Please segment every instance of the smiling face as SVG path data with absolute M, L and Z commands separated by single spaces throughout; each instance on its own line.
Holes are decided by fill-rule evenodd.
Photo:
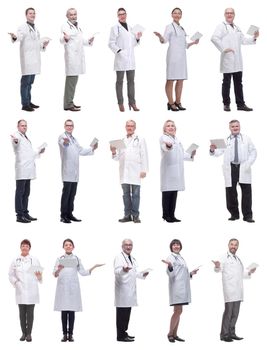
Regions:
M 32 23 L 34 23 L 35 18 L 36 14 L 35 16 L 35 10 L 31 9 L 28 9 L 26 14 L 26 18 L 27 22 Z
M 174 21 L 177 23 L 179 23 L 181 18 L 182 18 L 182 11 L 179 9 L 174 9 L 172 13 L 173 22 Z
M 24 120 L 20 120 L 17 126 L 17 128 L 20 133 L 25 134 L 27 131 L 27 122 Z
M 240 132 L 240 123 L 237 121 L 233 122 L 232 121 L 229 125 L 229 128 L 232 135 L 238 135 Z
M 74 245 L 69 241 L 65 241 L 63 248 L 64 249 L 66 254 L 70 255 L 72 252 L 74 248 Z
M 72 133 L 74 128 L 74 124 L 72 120 L 66 120 L 64 126 L 66 132 L 70 134 Z
M 66 15 L 68 20 L 69 20 L 69 22 L 73 23 L 73 24 L 77 22 L 77 13 L 76 9 L 75 9 L 72 8 L 68 10 Z
M 228 245 L 229 251 L 229 252 L 234 255 L 235 255 L 237 250 L 238 250 L 239 244 L 238 240 L 234 239 L 232 241 L 231 239 Z
M 136 125 L 134 121 L 130 120 L 126 122 L 126 127 L 125 125 L 127 136 L 132 136 L 134 134 L 136 127 Z
M 118 20 L 123 23 L 126 23 L 127 15 L 126 11 L 124 9 L 120 9 L 117 14 Z
M 125 239 L 122 243 L 122 249 L 125 254 L 130 255 L 133 248 L 133 242 L 129 239 Z
M 23 243 L 23 245 L 22 243 L 20 247 L 21 251 L 21 255 L 25 257 L 26 256 L 28 255 L 31 248 L 30 248 L 29 244 L 27 244 Z
M 179 253 L 181 250 L 181 245 L 177 243 L 174 243 L 171 248 L 173 253 L 179 254 Z
M 169 135 L 174 136 L 176 132 L 176 127 L 174 122 L 170 120 L 169 120 L 165 122 L 163 130 L 164 132 L 165 133 Z
M 234 20 L 235 16 L 235 13 L 233 8 L 227 8 L 224 13 L 225 19 L 227 23 L 232 24 Z

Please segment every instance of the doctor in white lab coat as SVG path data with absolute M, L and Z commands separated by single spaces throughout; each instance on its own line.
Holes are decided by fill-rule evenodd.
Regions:
M 45 151 L 44 146 L 36 151 L 33 150 L 32 145 L 29 139 L 26 134 L 27 130 L 27 122 L 22 119 L 17 122 L 17 132 L 13 135 L 11 135 L 11 139 L 13 148 L 15 155 L 15 177 L 16 181 L 15 204 L 15 209 L 17 217 L 17 222 L 26 223 L 37 220 L 37 219 L 30 216 L 28 209 L 28 203 L 30 192 L 30 184 L 32 179 L 35 179 L 36 175 L 35 159 L 39 157 L 39 155 Z
M 251 167 L 255 160 L 256 160 L 257 154 L 255 147 L 249 137 L 240 133 L 240 124 L 238 120 L 233 120 L 229 122 L 229 127 L 231 134 L 226 141 L 226 149 L 217 149 L 215 145 L 210 144 L 210 155 L 217 156 L 224 154 L 223 171 L 225 182 L 227 208 L 231 215 L 229 219 L 230 221 L 239 220 L 238 196 L 236 188 L 238 182 L 242 192 L 241 208 L 243 216 L 243 220 L 248 222 L 253 223 L 252 202 L 251 177 Z
M 20 55 L 21 71 L 22 75 L 20 87 L 22 110 L 29 111 L 35 111 L 33 110 L 40 107 L 31 102 L 31 90 L 36 74 L 40 74 L 41 68 L 41 58 L 40 51 L 44 51 L 50 40 L 46 39 L 41 41 L 39 32 L 35 26 L 35 10 L 32 8 L 27 8 L 25 12 L 27 22 L 19 27 L 16 34 L 12 33 L 9 33 L 13 42 L 20 42 Z
M 242 78 L 243 66 L 241 50 L 241 45 L 255 44 L 259 33 L 257 30 L 252 37 L 246 38 L 238 27 L 234 24 L 235 12 L 233 8 L 226 8 L 224 13 L 225 21 L 218 25 L 211 39 L 213 43 L 221 53 L 220 66 L 220 70 L 223 75 L 222 94 L 224 107 L 224 111 L 230 111 L 230 92 L 231 78 L 233 77 L 235 97 L 238 110 L 248 111 L 252 111 L 253 109 L 246 106 L 244 99 L 243 93 Z
M 57 279 L 57 283 L 54 307 L 54 311 L 61 311 L 61 315 L 63 335 L 62 342 L 73 341 L 73 333 L 75 317 L 75 312 L 82 311 L 82 304 L 80 287 L 78 273 L 82 276 L 88 276 L 95 268 L 104 265 L 102 264 L 96 264 L 90 269 L 84 269 L 80 259 L 75 255 L 72 252 L 74 248 L 74 242 L 70 239 L 65 239 L 63 243 L 63 249 L 65 250 L 65 254 L 56 260 L 53 274 Z
M 111 28 L 109 42 L 109 47 L 115 55 L 114 65 L 114 69 L 116 72 L 117 77 L 116 84 L 116 93 L 120 112 L 125 112 L 123 94 L 123 84 L 124 74 L 126 70 L 127 82 L 127 89 L 129 109 L 133 108 L 134 111 L 140 111 L 136 106 L 135 95 L 135 86 L 134 82 L 135 70 L 135 63 L 134 48 L 139 42 L 142 35 L 142 32 L 134 33 L 131 27 L 126 23 L 127 15 L 125 8 L 118 8 L 117 14 L 119 22 Z
M 86 67 L 85 63 L 84 46 L 92 46 L 95 37 L 89 39 L 84 37 L 81 29 L 78 24 L 77 19 L 77 10 L 73 8 L 68 9 L 66 15 L 68 21 L 62 25 L 61 31 L 61 35 L 60 42 L 64 44 L 65 56 L 65 71 L 66 75 L 64 97 L 64 109 L 72 111 L 80 111 L 80 106 L 75 105 L 73 101 L 75 93 L 76 86 L 78 81 L 78 76 L 81 74 L 85 74 Z
M 124 239 L 122 243 L 122 252 L 116 257 L 114 262 L 115 284 L 115 295 L 116 317 L 117 337 L 117 341 L 130 342 L 134 341 L 134 336 L 128 335 L 127 331 L 132 307 L 137 305 L 136 282 L 136 278 L 145 279 L 149 272 L 138 272 L 137 263 L 135 259 L 131 254 L 133 248 L 133 244 L 132 240 L 128 239 Z
M 139 212 L 141 179 L 145 178 L 148 170 L 148 157 L 145 139 L 139 137 L 135 134 L 136 124 L 134 120 L 128 120 L 125 127 L 127 135 L 123 140 L 125 148 L 118 149 L 111 145 L 112 159 L 119 161 L 120 182 L 123 190 L 124 216 L 119 222 L 125 222 L 134 221 L 134 223 L 140 223 Z
M 170 327 L 168 337 L 169 342 L 173 342 L 178 341 L 184 342 L 184 339 L 180 338 L 177 334 L 178 326 L 179 326 L 180 316 L 183 310 L 183 305 L 187 305 L 191 302 L 191 298 L 190 279 L 193 275 L 197 273 L 198 269 L 196 269 L 191 272 L 189 272 L 188 268 L 185 261 L 180 254 L 180 252 L 182 249 L 182 245 L 181 241 L 177 239 L 173 239 L 170 244 L 171 253 L 166 260 L 162 260 L 163 263 L 167 264 L 167 273 L 169 277 L 169 300 L 170 306 L 174 306 L 173 313 L 170 323 Z
M 234 340 L 241 340 L 244 338 L 236 336 L 235 327 L 238 318 L 240 306 L 241 301 L 243 301 L 243 278 L 250 278 L 251 274 L 255 272 L 256 268 L 254 267 L 250 269 L 245 269 L 240 259 L 236 256 L 236 252 L 239 246 L 239 241 L 234 238 L 229 240 L 228 246 L 228 250 L 227 254 L 222 257 L 219 261 L 213 261 L 215 268 L 215 272 L 221 272 L 222 274 L 223 291 L 225 303 L 225 308 L 222 321 L 222 324 L 220 337 L 222 341 L 231 342 Z
M 162 218 L 171 223 L 181 221 L 175 217 L 175 212 L 177 196 L 177 191 L 184 191 L 185 187 L 184 178 L 184 160 L 193 160 L 196 153 L 194 150 L 191 154 L 185 152 L 181 143 L 176 136 L 176 127 L 174 121 L 168 120 L 164 123 L 163 130 L 164 134 L 160 137 L 161 157 L 160 174 L 162 197 L 162 207 L 163 211 Z
M 39 297 L 38 282 L 42 281 L 41 267 L 38 259 L 29 255 L 31 244 L 29 240 L 25 239 L 20 244 L 21 253 L 11 264 L 9 270 L 9 279 L 11 283 L 15 289 L 16 295 L 16 302 L 19 308 L 20 323 L 22 334 L 20 341 L 24 341 L 25 340 L 29 342 L 33 340 L 31 336 L 32 331 L 34 315 L 34 310 L 35 304 L 39 303 Z M 38 267 L 41 269 L 38 272 Z M 32 267 L 35 269 L 31 271 Z
M 72 120 L 67 119 L 64 124 L 65 132 L 59 136 L 58 142 L 60 150 L 61 162 L 61 171 L 62 175 L 63 187 L 61 201 L 61 222 L 66 223 L 71 223 L 71 221 L 77 222 L 82 220 L 75 218 L 72 213 L 74 209 L 74 201 L 77 189 L 79 178 L 79 157 L 81 156 L 94 155 L 94 150 L 98 147 L 98 143 L 95 143 L 92 147 L 86 148 L 81 147 L 78 142 L 73 136 L 72 133 L 74 128 L 74 124 Z
M 167 63 L 167 79 L 165 87 L 166 94 L 168 100 L 167 109 L 173 111 L 185 110 L 181 103 L 181 97 L 183 86 L 183 81 L 187 79 L 187 67 L 186 50 L 193 45 L 198 44 L 199 40 L 196 40 L 190 43 L 187 43 L 186 38 L 186 33 L 184 29 L 180 24 L 180 21 L 182 17 L 182 10 L 179 8 L 174 8 L 171 14 L 174 21 L 166 27 L 165 32 L 163 36 L 157 32 L 153 32 L 159 39 L 162 44 L 169 42 L 166 61 Z M 175 100 L 173 97 L 173 84 L 176 80 L 175 89 Z

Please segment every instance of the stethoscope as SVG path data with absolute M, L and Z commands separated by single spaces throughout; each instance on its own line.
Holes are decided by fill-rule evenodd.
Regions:
M 232 134 L 227 137 L 228 146 L 230 146 L 231 140 L 234 139 L 233 135 Z M 241 133 L 239 133 L 238 136 L 240 136 L 240 139 L 243 144 L 243 137 Z
M 240 27 L 237 27 L 234 23 L 232 28 L 237 32 L 241 32 L 242 31 L 238 28 Z M 229 31 L 228 28 L 229 25 L 232 26 L 228 23 L 223 22 L 224 25 L 227 32 Z
M 128 257 L 128 261 L 126 258 L 124 253 L 122 251 L 121 253 L 123 256 L 128 266 L 129 261 L 133 267 L 134 265 L 135 267 L 134 261 L 135 263 L 135 257 L 134 259 L 131 255 L 132 263 Z
M 21 258 L 17 258 L 16 261 L 16 266 L 21 266 L 23 259 Z M 30 257 L 29 259 L 32 266 L 32 258 Z
M 230 253 L 228 251 L 227 254 L 227 258 L 232 258 L 237 261 L 241 264 L 242 267 L 243 265 L 240 259 L 235 255 L 228 254 Z
M 66 137 L 69 139 L 70 143 L 71 145 L 71 143 L 75 144 L 76 142 L 75 138 L 71 135 L 73 134 L 67 134 L 69 133 L 65 132 Z
M 71 255 L 77 259 L 77 269 L 79 269 L 79 260 L 77 256 L 75 255 Z M 67 257 L 64 255 L 59 258 L 60 259 L 64 259 Z
M 31 38 L 36 40 L 39 39 L 39 32 L 30 25 L 27 23 L 28 27 L 29 27 L 29 31 Z
M 181 259 L 183 264 L 180 265 L 186 266 L 185 260 L 184 260 L 180 254 L 175 255 L 175 254 L 172 253 L 171 255 L 175 258 L 175 262 L 176 261 Z
M 172 25 L 175 32 L 176 37 L 178 35 L 177 32 L 176 28 L 173 22 Z M 186 35 L 186 34 L 184 29 L 180 24 L 178 26 L 184 31 L 185 37 Z
M 71 22 L 67 21 L 68 24 L 71 30 L 74 30 L 72 29 L 82 32 L 81 28 L 77 26 L 77 27 L 73 24 Z

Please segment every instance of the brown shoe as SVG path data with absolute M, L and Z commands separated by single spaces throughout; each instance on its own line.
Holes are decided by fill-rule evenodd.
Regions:
M 125 110 L 124 105 L 123 104 L 119 104 L 119 108 L 120 112 L 124 112 Z

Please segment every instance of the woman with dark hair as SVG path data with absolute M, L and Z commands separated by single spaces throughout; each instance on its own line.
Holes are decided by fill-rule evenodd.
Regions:
M 33 325 L 35 304 L 39 303 L 39 297 L 38 282 L 42 282 L 42 269 L 39 262 L 36 258 L 29 255 L 31 244 L 28 239 L 24 239 L 20 245 L 21 254 L 12 262 L 9 271 L 9 280 L 14 287 L 16 292 L 16 302 L 19 308 L 20 326 L 21 324 L 22 335 L 19 341 L 24 341 L 31 342 L 32 340 L 31 334 Z
M 184 191 L 185 187 L 184 178 L 184 160 L 193 160 L 196 153 L 195 149 L 190 154 L 184 151 L 182 144 L 176 136 L 176 127 L 174 121 L 168 119 L 163 126 L 163 134 L 160 139 L 161 154 L 160 177 L 162 196 L 162 209 L 163 211 L 162 218 L 170 223 L 182 221 L 176 218 L 175 214 L 177 195 L 178 191 Z
M 198 269 L 193 270 L 189 273 L 187 266 L 185 261 L 180 254 L 180 252 L 182 249 L 182 245 L 181 241 L 177 239 L 173 239 L 170 244 L 171 253 L 166 260 L 161 260 L 167 265 L 167 273 L 169 277 L 169 300 L 170 306 L 173 306 L 173 313 L 170 322 L 170 327 L 168 337 L 169 342 L 173 342 L 178 341 L 184 342 L 184 339 L 180 338 L 177 334 L 180 319 L 183 309 L 183 305 L 188 305 L 191 301 L 190 279 L 193 275 L 197 273 Z
M 65 251 L 64 255 L 57 259 L 54 269 L 54 276 L 58 278 L 57 283 L 56 293 L 54 307 L 54 311 L 61 311 L 61 315 L 63 334 L 62 343 L 67 341 L 74 342 L 73 333 L 75 317 L 75 311 L 82 311 L 82 305 L 81 294 L 78 276 L 78 271 L 81 276 L 89 276 L 94 269 L 103 265 L 104 264 L 95 264 L 92 268 L 85 270 L 80 259 L 75 255 L 72 252 L 74 248 L 74 242 L 70 239 L 65 239 L 63 243 L 63 248 Z
M 186 50 L 193 45 L 198 44 L 199 40 L 196 40 L 189 43 L 186 42 L 186 33 L 184 29 L 180 24 L 180 21 L 182 17 L 182 10 L 179 8 L 174 8 L 171 14 L 174 21 L 166 27 L 165 32 L 163 36 L 158 32 L 153 32 L 159 39 L 160 43 L 165 43 L 169 42 L 169 45 L 167 53 L 167 79 L 165 87 L 166 94 L 168 99 L 167 109 L 173 111 L 185 110 L 181 103 L 181 97 L 183 86 L 183 81 L 187 79 L 187 69 Z M 173 84 L 176 80 L 175 89 L 175 99 L 173 99 Z

